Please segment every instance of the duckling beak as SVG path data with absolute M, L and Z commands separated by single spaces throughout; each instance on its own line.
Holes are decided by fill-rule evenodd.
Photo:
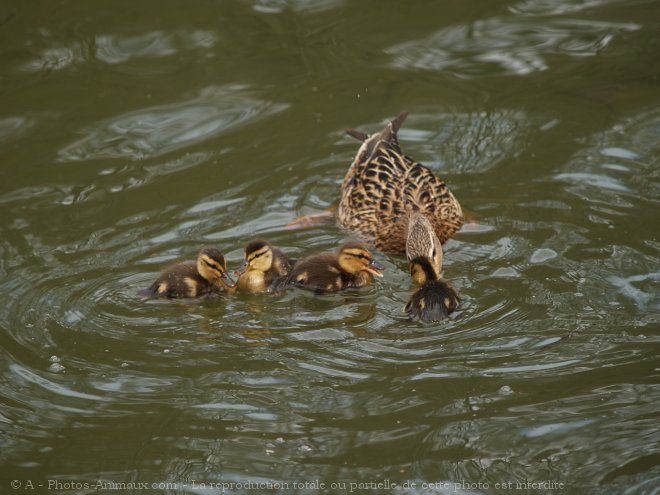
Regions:
M 235 282 L 227 272 L 223 272 L 221 276 L 220 281 L 226 288 L 231 289 L 232 289 L 236 287 L 236 283 Z
M 383 265 L 372 259 L 366 269 L 368 272 L 375 276 L 379 277 L 383 277 L 382 271 L 386 269 Z
M 239 277 L 246 271 L 249 264 L 247 260 L 242 264 L 240 269 L 234 271 L 234 275 L 237 277 Z

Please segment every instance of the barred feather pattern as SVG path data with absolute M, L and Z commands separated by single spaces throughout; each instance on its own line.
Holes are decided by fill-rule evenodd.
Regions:
M 429 169 L 402 153 L 396 135 L 397 129 L 390 122 L 384 131 L 366 138 L 343 180 L 337 218 L 342 226 L 381 251 L 403 254 L 405 250 L 408 217 L 412 211 L 419 211 L 429 219 L 439 239 L 443 244 L 459 230 L 463 223 L 463 214 L 459 203 L 443 181 Z M 403 121 L 398 116 L 399 124 Z

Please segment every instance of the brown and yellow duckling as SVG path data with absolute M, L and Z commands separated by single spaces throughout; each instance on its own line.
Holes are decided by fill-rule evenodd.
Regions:
M 244 263 L 240 272 L 235 272 L 238 277 L 237 285 L 239 291 L 256 293 L 263 292 L 271 292 L 278 289 L 282 284 L 294 266 L 294 262 L 278 249 L 273 247 L 267 242 L 261 239 L 256 239 L 249 242 L 246 246 L 244 252 Z
M 397 138 L 397 133 L 407 115 L 404 111 L 388 124 L 383 131 L 371 135 L 355 130 L 347 130 L 348 134 L 363 142 L 348 170 L 341 186 L 341 198 L 337 213 L 338 220 L 341 225 L 381 251 L 402 254 L 406 251 L 406 237 L 408 229 L 408 217 L 413 212 L 418 211 L 428 218 L 440 243 L 444 243 L 460 229 L 464 220 L 461 206 L 443 181 L 429 169 L 403 154 Z
M 445 280 L 441 278 L 441 272 L 443 253 L 441 244 L 428 218 L 419 213 L 413 213 L 410 218 L 406 246 L 406 253 L 412 280 L 419 288 L 412 295 L 404 309 L 409 317 L 426 322 L 438 321 L 443 319 L 456 310 L 460 302 L 460 298 L 454 288 Z
M 325 253 L 312 256 L 299 261 L 294 267 L 287 279 L 287 284 L 293 285 L 320 293 L 338 291 L 346 289 L 367 287 L 372 284 L 374 277 L 382 277 L 383 266 L 373 260 L 370 253 L 361 243 L 349 242 L 342 245 L 336 253 Z
M 232 293 L 235 289 L 235 283 L 227 272 L 226 262 L 222 253 L 217 248 L 207 247 L 200 251 L 196 261 L 189 261 L 176 264 L 163 271 L 155 282 L 140 294 L 146 297 L 154 297 L 177 298 L 206 296 L 211 294 L 225 292 Z

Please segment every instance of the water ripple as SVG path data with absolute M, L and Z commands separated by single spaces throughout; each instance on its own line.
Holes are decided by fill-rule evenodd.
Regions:
M 95 42 L 96 50 L 95 54 L 97 59 L 108 64 L 120 64 L 136 58 L 149 57 L 165 57 L 173 55 L 183 50 L 208 49 L 212 48 L 218 41 L 217 36 L 214 32 L 202 30 L 189 31 L 191 32 L 167 33 L 160 31 L 154 31 L 140 34 L 135 36 L 105 35 L 96 36 Z
M 566 166 L 567 171 L 556 175 L 554 178 L 576 184 L 570 190 L 582 196 L 587 195 L 593 203 L 601 203 L 614 206 L 627 204 L 626 199 L 641 194 L 644 200 L 654 203 L 660 196 L 660 181 L 656 170 L 659 163 L 657 142 L 660 138 L 660 111 L 654 108 L 626 119 L 600 134 L 593 136 L 589 145 L 575 154 Z
M 405 31 L 399 14 L 380 19 L 348 2 L 288 0 L 223 4 L 205 29 L 183 31 L 151 18 L 142 31 L 132 23 L 88 37 L 93 42 L 60 42 L 40 29 L 44 43 L 13 47 L 12 56 L 30 52 L 34 63 L 8 75 L 24 87 L 26 109 L 43 102 L 28 83 L 45 80 L 42 91 L 88 87 L 91 68 L 100 82 L 132 72 L 137 83 L 161 84 L 147 75 L 195 69 L 179 83 L 206 86 L 219 75 L 237 83 L 135 107 L 126 102 L 115 114 L 87 121 L 54 97 L 52 115 L 67 115 L 49 139 L 39 139 L 39 155 L 22 155 L 40 122 L 39 114 L 12 110 L 0 120 L 0 138 L 10 161 L 26 167 L 4 166 L 0 226 L 0 390 L 0 462 L 15 471 L 17 479 L 176 481 L 181 493 L 202 493 L 181 483 L 192 480 L 336 480 L 448 481 L 453 493 L 491 493 L 495 482 L 549 479 L 567 483 L 575 493 L 651 492 L 658 461 L 658 310 L 660 242 L 654 236 L 658 208 L 660 112 L 645 90 L 614 92 L 635 100 L 622 111 L 617 97 L 607 119 L 581 118 L 561 106 L 542 116 L 534 95 L 513 98 L 510 83 L 548 84 L 538 73 L 574 75 L 573 68 L 588 55 L 591 71 L 580 68 L 580 80 L 600 84 L 614 53 L 643 46 L 635 23 L 556 19 L 558 11 L 604 16 L 594 2 L 515 0 L 513 18 L 468 18 L 429 37 L 393 47 L 397 71 L 383 66 L 382 45 L 416 37 L 424 22 Z M 295 258 L 335 248 L 348 236 L 333 221 L 296 232 L 283 227 L 299 214 L 319 212 L 337 203 L 339 185 L 357 146 L 340 131 L 344 121 L 369 131 L 383 126 L 384 103 L 412 98 L 410 121 L 400 132 L 403 149 L 441 174 L 477 219 L 446 245 L 444 273 L 458 288 L 463 302 L 452 318 L 431 325 L 409 321 L 401 310 L 413 289 L 404 257 L 374 253 L 388 270 L 370 289 L 320 297 L 295 288 L 273 296 L 244 294 L 200 300 L 143 300 L 136 296 L 170 263 L 194 257 L 201 245 L 217 245 L 226 254 L 230 271 L 240 266 L 246 239 L 262 235 Z M 464 75 L 496 75 L 487 82 L 461 77 L 454 110 L 439 102 L 437 78 L 407 68 L 434 69 L 434 62 Z M 295 64 L 301 50 L 319 56 L 311 66 L 350 69 L 351 77 L 320 82 L 308 63 Z M 281 70 L 287 85 L 270 87 L 270 81 L 237 85 L 251 75 Z M 91 28 L 63 12 L 76 37 Z M 363 91 L 352 84 L 371 77 L 383 91 Z M 337 25 L 335 13 L 324 9 L 339 5 L 352 14 Z M 236 9 L 235 31 L 216 28 Z M 339 35 L 360 25 L 358 46 Z M 223 65 L 206 67 L 196 62 L 217 56 L 223 50 Z M 489 490 L 460 485 L 463 480 L 489 482 Z M 97 102 L 97 94 L 79 92 L 80 104 Z M 226 47 L 226 32 L 246 34 Z M 354 58 L 333 59 L 350 49 Z M 248 47 L 258 39 L 258 56 Z
M 415 157 L 426 165 L 437 170 L 445 170 L 450 173 L 474 173 L 483 172 L 498 165 L 502 159 L 511 157 L 523 152 L 531 134 L 538 131 L 536 123 L 524 112 L 519 110 L 502 109 L 489 112 L 467 113 L 438 111 L 433 113 L 414 111 L 399 134 L 403 146 L 412 141 L 417 150 Z
M 479 20 L 470 25 L 461 25 L 445 28 L 423 39 L 407 42 L 390 47 L 386 51 L 392 58 L 391 66 L 401 69 L 451 70 L 465 76 L 493 75 L 492 65 L 499 69 L 499 74 L 524 76 L 535 72 L 548 70 L 551 56 L 557 54 L 575 57 L 594 56 L 609 46 L 619 33 L 641 29 L 638 24 L 571 19 L 542 20 L 536 21 L 531 18 L 502 17 Z
M 25 116 L 12 117 L 0 118 L 0 145 L 17 139 L 28 132 L 36 124 L 35 120 Z
M 320 12 L 335 8 L 342 4 L 344 0 L 253 0 L 253 9 L 259 13 L 270 14 L 279 14 L 288 9 L 295 11 L 311 12 L 313 13 Z
M 20 70 L 27 72 L 60 71 L 74 66 L 96 61 L 111 65 L 125 64 L 130 61 L 142 59 L 153 59 L 171 57 L 181 52 L 194 51 L 207 51 L 213 48 L 218 41 L 218 35 L 211 31 L 201 30 L 167 32 L 161 31 L 152 31 L 134 35 L 116 34 L 99 34 L 90 40 L 78 41 L 66 44 L 54 39 L 52 34 L 46 31 L 42 33 L 50 46 L 42 51 L 36 58 L 21 65 Z M 166 66 L 159 66 L 158 72 L 169 71 Z M 145 67 L 138 67 L 138 71 L 145 71 Z
M 584 0 L 580 1 L 570 0 L 524 0 L 509 8 L 514 13 L 535 16 L 550 15 L 552 16 L 578 12 L 603 6 L 617 3 L 621 4 L 623 0 Z
M 167 105 L 161 105 L 125 114 L 100 122 L 93 127 L 83 130 L 85 137 L 59 150 L 59 161 L 85 161 L 106 158 L 120 158 L 141 159 L 161 155 L 212 137 L 246 122 L 265 117 L 286 108 L 285 104 L 276 104 L 251 98 L 244 87 L 209 87 L 202 90 L 199 96 L 183 102 Z

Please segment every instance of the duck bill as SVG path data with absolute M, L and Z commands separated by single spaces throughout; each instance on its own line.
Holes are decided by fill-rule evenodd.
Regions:
M 249 264 L 247 260 L 242 264 L 240 269 L 234 271 L 234 275 L 237 277 L 239 277 L 247 271 L 248 265 Z
M 384 266 L 377 262 L 373 260 L 372 260 L 367 267 L 366 270 L 373 275 L 377 277 L 383 277 L 382 270 L 383 272 L 386 268 Z
M 225 272 L 221 275 L 220 280 L 220 282 L 224 287 L 228 289 L 232 289 L 236 287 L 236 283 L 227 272 Z

